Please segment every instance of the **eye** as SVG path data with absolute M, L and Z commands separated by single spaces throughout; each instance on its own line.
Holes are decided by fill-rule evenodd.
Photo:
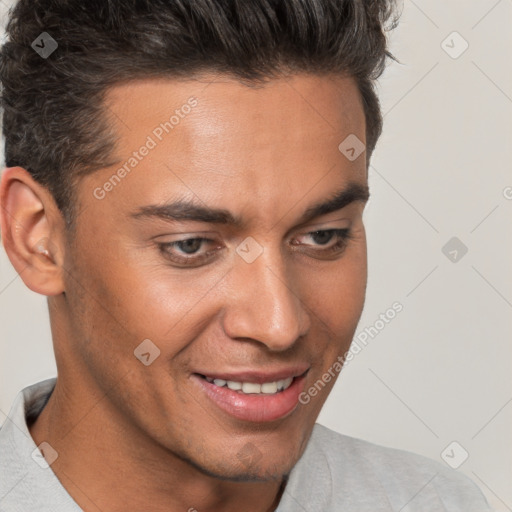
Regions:
M 168 258 L 175 263 L 183 265 L 197 265 L 202 263 L 211 257 L 214 252 L 221 246 L 213 240 L 202 237 L 195 237 L 176 241 L 163 243 L 159 244 L 160 251 Z M 208 246 L 215 248 L 199 253 L 200 249 L 203 249 Z
M 313 240 L 314 244 L 292 242 L 293 245 L 301 245 L 307 247 L 313 247 L 312 252 L 326 256 L 332 255 L 340 253 L 344 250 L 352 236 L 350 229 L 346 228 L 342 229 L 319 230 L 307 233 L 297 238 L 296 240 L 301 240 L 308 239 Z

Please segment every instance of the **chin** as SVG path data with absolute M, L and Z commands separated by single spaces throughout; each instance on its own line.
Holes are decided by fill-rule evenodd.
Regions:
M 272 462 L 266 463 L 261 459 L 257 463 L 253 462 L 247 465 L 237 460 L 233 464 L 233 458 L 230 462 L 224 459 L 220 462 L 206 463 L 201 464 L 194 461 L 188 460 L 188 462 L 201 472 L 206 475 L 220 480 L 236 482 L 260 482 L 279 481 L 288 476 L 296 461 L 290 461 L 286 465 L 282 464 L 278 465 Z
M 209 476 L 222 480 L 236 482 L 266 482 L 273 481 L 277 482 L 281 481 L 283 477 L 287 477 L 290 471 L 289 469 L 283 470 L 278 469 L 268 466 L 270 467 L 261 467 L 241 470 L 240 468 L 235 468 L 227 469 L 221 473 L 218 469 L 214 471 L 202 471 Z

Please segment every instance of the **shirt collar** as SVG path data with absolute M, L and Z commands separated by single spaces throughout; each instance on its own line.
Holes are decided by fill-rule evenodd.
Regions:
M 33 421 L 42 410 L 55 386 L 56 378 L 52 378 L 27 387 L 18 394 L 0 430 L 0 483 L 0 510 L 18 511 L 25 510 L 37 510 L 41 512 L 80 512 L 80 508 L 67 492 L 43 457 L 30 434 L 27 421 Z

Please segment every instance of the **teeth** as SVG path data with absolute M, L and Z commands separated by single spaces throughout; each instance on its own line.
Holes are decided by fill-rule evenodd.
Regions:
M 256 383 L 252 383 L 244 382 L 242 385 L 242 391 L 247 394 L 252 393 L 261 393 L 261 385 Z
M 229 389 L 247 394 L 274 394 L 288 388 L 291 384 L 293 380 L 293 377 L 273 382 L 269 382 L 261 384 L 256 383 L 244 382 L 228 381 L 221 379 L 213 379 L 209 377 L 205 377 L 207 381 L 221 387 L 227 386 Z
M 263 393 L 267 393 L 271 394 L 276 393 L 278 389 L 278 385 L 277 382 L 271 382 L 269 383 L 265 383 L 261 385 L 261 392 Z
M 286 389 L 290 386 L 293 379 L 291 376 L 290 378 L 285 379 L 277 382 L 278 390 L 278 391 Z

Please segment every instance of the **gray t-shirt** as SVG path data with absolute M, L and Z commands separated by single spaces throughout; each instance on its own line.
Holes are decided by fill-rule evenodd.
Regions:
M 280 503 L 276 512 L 391 512 L 483 512 L 491 509 L 477 486 L 464 475 L 440 463 L 405 451 L 387 448 L 339 434 L 316 423 L 303 455 L 291 472 Z M 55 384 L 54 378 L 27 387 L 19 393 L 0 431 L 0 512 L 72 512 L 81 510 L 70 496 L 42 457 L 29 433 L 27 422 L 35 419 L 44 406 Z

